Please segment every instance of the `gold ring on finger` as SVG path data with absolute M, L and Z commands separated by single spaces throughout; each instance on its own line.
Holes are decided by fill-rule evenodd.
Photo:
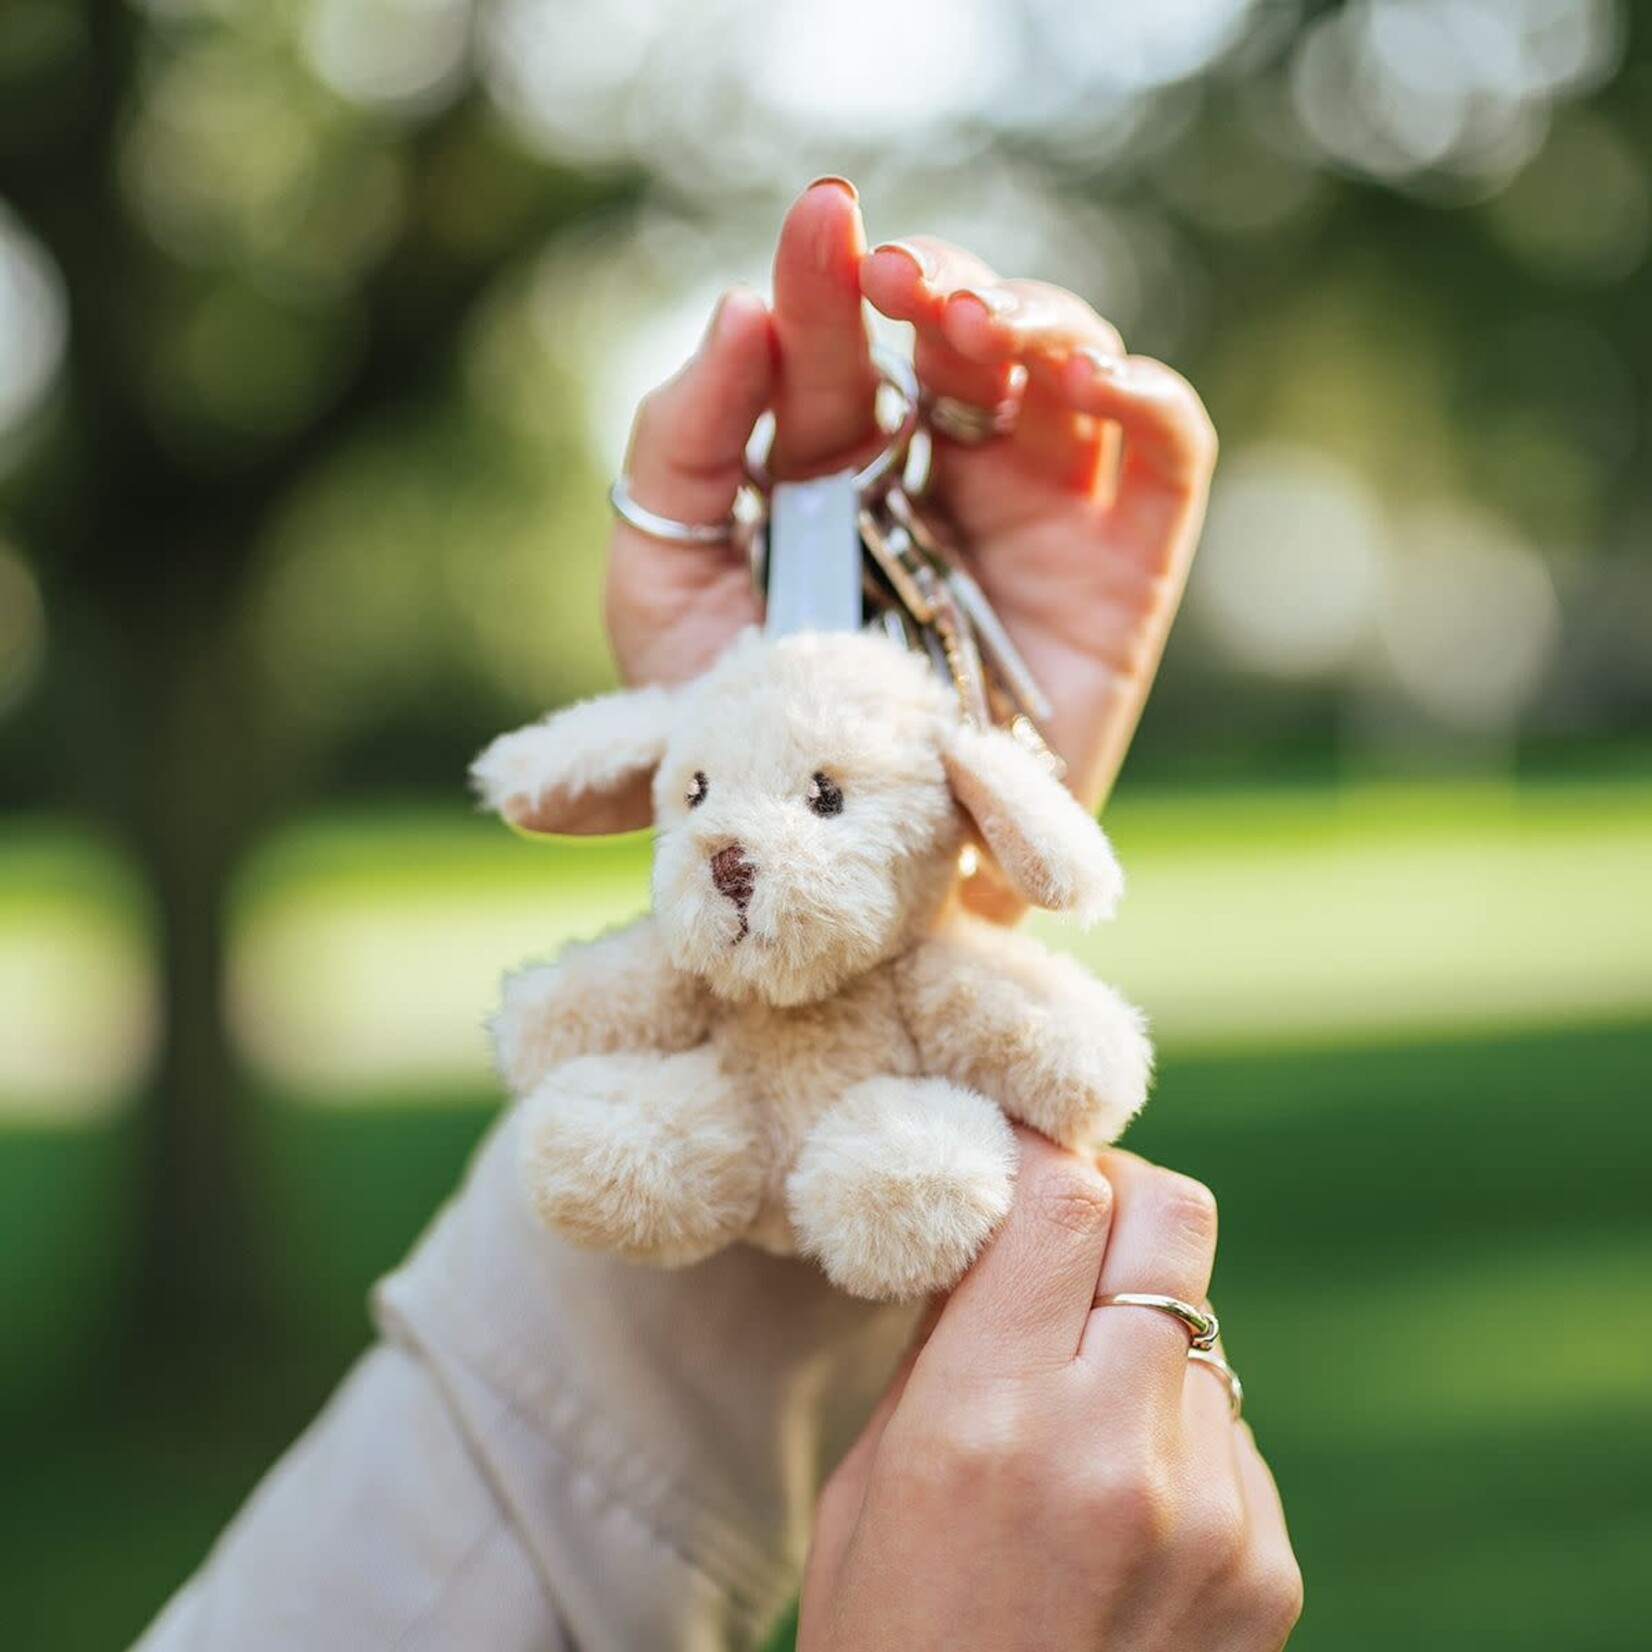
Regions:
M 1242 1412 L 1244 1397 L 1243 1385 L 1236 1371 L 1221 1355 L 1211 1350 L 1195 1348 L 1189 1350 L 1188 1358 L 1191 1363 L 1201 1365 L 1217 1374 L 1224 1382 L 1227 1388 L 1232 1420 L 1238 1420 Z
M 937 433 L 960 445 L 977 446 L 1011 433 L 1015 424 L 1018 404 L 1012 399 L 1006 399 L 993 406 L 984 406 L 947 395 L 935 395 L 927 401 L 926 410 L 929 424 Z
M 1122 1292 L 1098 1296 L 1093 1306 L 1131 1306 L 1151 1308 L 1176 1318 L 1189 1333 L 1191 1351 L 1207 1352 L 1215 1346 L 1220 1332 L 1219 1322 L 1214 1312 L 1203 1310 L 1172 1296 L 1149 1293 Z

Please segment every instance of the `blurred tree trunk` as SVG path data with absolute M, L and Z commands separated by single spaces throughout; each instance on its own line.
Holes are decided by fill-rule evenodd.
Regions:
M 131 97 L 145 25 L 139 10 L 106 0 L 92 6 L 86 107 L 35 146 L 0 155 L 0 194 L 48 249 L 67 284 L 71 330 L 62 434 L 17 506 L 26 541 L 39 545 L 60 657 L 95 665 L 69 692 L 57 802 L 104 819 L 136 858 L 156 902 L 164 1039 L 144 1122 L 147 1160 L 134 1308 L 148 1319 L 236 1321 L 255 1309 L 254 1174 L 245 1133 L 245 1098 L 223 1013 L 226 900 L 235 868 L 254 836 L 301 802 L 293 759 L 260 726 L 259 685 L 237 646 L 249 575 L 267 518 L 317 461 L 396 405 L 443 389 L 459 334 L 477 298 L 504 262 L 583 210 L 636 199 L 639 180 L 585 181 L 544 167 L 527 195 L 505 196 L 510 208 L 492 239 L 445 244 L 418 209 L 356 301 L 367 318 L 367 343 L 349 381 L 308 423 L 229 463 L 203 464 L 158 439 L 147 401 L 154 318 L 189 300 L 200 276 L 169 263 L 132 224 L 118 187 L 120 121 Z M 414 203 L 452 194 L 457 167 L 486 171 L 493 141 L 484 99 L 472 90 L 405 137 L 404 154 Z
M 129 636 L 129 672 L 142 683 L 141 713 L 123 717 L 124 731 L 143 753 L 120 796 L 111 797 L 156 902 L 163 1050 L 145 1115 L 146 1160 L 141 1261 L 142 1305 L 151 1317 L 225 1325 L 247 1321 L 256 1310 L 253 1165 L 246 1137 L 248 1111 L 224 1013 L 227 895 L 235 868 L 282 790 L 279 774 L 258 756 L 267 749 L 253 727 L 253 697 L 245 666 L 226 643 L 235 622 L 220 591 L 151 610 Z M 224 546 L 225 558 L 239 560 L 236 546 Z

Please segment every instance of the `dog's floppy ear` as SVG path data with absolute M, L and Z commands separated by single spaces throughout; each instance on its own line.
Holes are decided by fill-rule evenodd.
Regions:
M 621 832 L 646 827 L 652 820 L 651 785 L 666 748 L 677 710 L 674 694 L 655 686 L 587 700 L 493 741 L 471 766 L 471 777 L 484 806 L 499 812 L 511 825 L 527 832 L 589 834 Z
M 1037 757 L 1006 732 L 963 725 L 950 732 L 942 757 L 951 788 L 1012 888 L 1025 900 L 1044 909 L 1072 914 L 1086 924 L 1111 915 L 1123 891 L 1123 873 L 1099 824 Z

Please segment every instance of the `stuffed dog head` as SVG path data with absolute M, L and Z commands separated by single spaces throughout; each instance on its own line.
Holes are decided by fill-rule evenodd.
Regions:
M 1118 866 L 1099 826 L 1032 754 L 1006 733 L 964 726 L 951 691 L 924 660 L 880 635 L 845 633 L 800 634 L 770 639 L 750 630 L 702 677 L 678 689 L 645 688 L 587 701 L 493 742 L 472 767 L 482 801 L 524 830 L 549 833 L 629 830 L 655 822 L 653 904 L 672 962 L 725 998 L 795 1005 L 827 997 L 862 972 L 905 949 L 934 923 L 955 882 L 960 848 L 971 835 L 995 858 L 1007 881 L 1032 904 L 1093 920 L 1109 914 L 1123 886 Z

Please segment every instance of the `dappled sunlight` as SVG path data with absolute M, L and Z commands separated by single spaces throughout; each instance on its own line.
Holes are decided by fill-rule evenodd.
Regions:
M 20 436 L 41 407 L 56 381 L 68 343 L 67 303 L 60 276 L 49 256 L 0 200 L 0 477 L 18 448 Z
M 1358 660 L 1374 636 L 1388 548 L 1379 503 L 1357 473 L 1315 449 L 1281 447 L 1243 450 L 1224 467 L 1189 590 L 1189 614 L 1207 629 L 1216 643 L 1249 670 L 1285 678 L 1322 676 L 1342 671 Z
M 1413 180 L 1432 174 L 1482 185 L 1504 182 L 1542 146 L 1553 102 L 1589 89 L 1609 76 L 1619 61 L 1624 23 L 1616 0 L 1356 0 L 1328 12 L 1311 28 L 1296 55 L 1294 85 L 1298 112 L 1309 135 L 1337 161 L 1386 179 Z
M 414 116 L 427 114 L 461 90 L 474 8 L 471 0 L 311 0 L 301 29 L 305 53 L 320 79 L 335 91 L 371 109 Z
M 623 868 L 593 877 L 581 871 L 579 849 L 521 856 L 514 886 L 469 888 L 464 877 L 445 878 L 438 860 L 391 888 L 356 888 L 332 881 L 267 888 L 246 910 L 236 936 L 228 983 L 228 1015 L 242 1052 L 262 1078 L 319 1105 L 346 1105 L 363 1092 L 450 1102 L 486 1082 L 485 1018 L 496 1006 L 502 970 L 607 927 L 646 906 L 646 888 Z
M 13 825 L 0 838 L 0 1135 L 9 1126 L 81 1126 L 122 1112 L 137 1100 L 156 1051 L 159 1009 L 150 943 L 132 875 L 99 844 L 64 829 Z
M 1450 728 L 1509 734 L 1543 690 L 1559 637 L 1560 617 L 1555 589 L 1543 561 L 1514 531 L 1481 513 L 1450 503 L 1420 506 L 1400 518 L 1382 618 L 1383 644 L 1396 681 L 1415 703 Z
M 1652 826 L 1652 793 L 1643 789 L 1607 807 L 1587 794 L 1415 787 L 1273 801 L 1265 797 L 1121 802 L 1108 816 L 1129 880 L 1120 919 L 1084 935 L 1056 919 L 1034 920 L 1043 939 L 1076 955 L 1150 1011 L 1157 1040 L 1172 1054 L 1391 1040 L 1451 1033 L 1609 1022 L 1652 1013 L 1652 933 L 1620 921 L 1623 892 L 1649 885 L 1644 845 Z M 522 845 L 502 835 L 495 847 L 457 827 L 410 844 L 378 873 L 355 880 L 305 866 L 301 837 L 242 907 L 234 935 L 229 1007 L 238 1042 L 257 1072 L 284 1092 L 327 1107 L 404 1091 L 432 1099 L 493 1094 L 481 1029 L 504 969 L 630 917 L 648 905 L 646 838 L 598 850 L 582 845 Z M 347 833 L 367 863 L 375 841 L 397 842 L 394 819 Z

